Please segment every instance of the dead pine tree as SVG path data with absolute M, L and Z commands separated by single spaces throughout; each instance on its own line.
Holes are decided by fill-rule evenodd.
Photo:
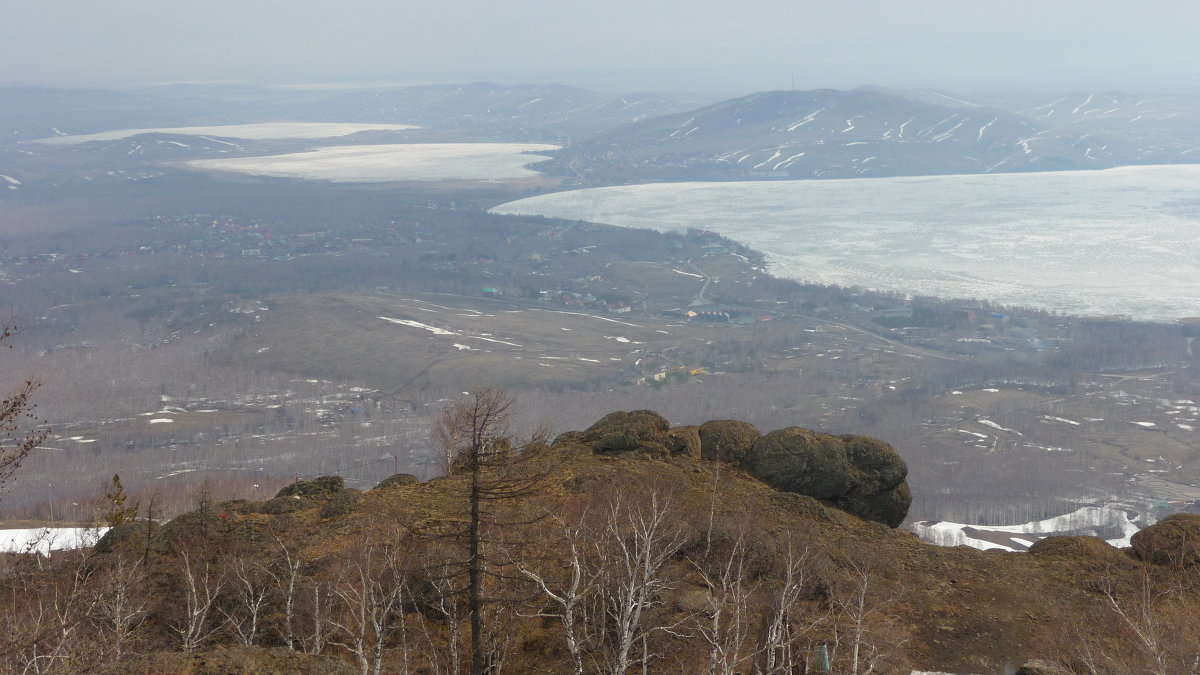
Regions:
M 477 389 L 446 409 L 435 432 L 437 440 L 446 453 L 450 475 L 464 475 L 469 516 L 465 533 L 458 533 L 466 542 L 467 601 L 470 629 L 472 675 L 481 675 L 496 671 L 485 644 L 485 604 L 496 601 L 484 592 L 488 578 L 499 579 L 501 575 L 488 555 L 491 533 L 516 529 L 535 520 L 520 515 L 520 501 L 535 494 L 547 472 L 544 463 L 539 461 L 547 444 L 547 434 L 539 431 L 521 443 L 514 442 L 511 425 L 516 399 L 500 388 Z

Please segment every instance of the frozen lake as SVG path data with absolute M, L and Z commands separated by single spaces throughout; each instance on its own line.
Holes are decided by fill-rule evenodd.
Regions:
M 492 181 L 530 177 L 541 175 L 525 166 L 546 159 L 546 155 L 530 154 L 558 149 L 555 145 L 519 143 L 432 143 L 341 146 L 320 148 L 313 151 L 264 156 L 190 161 L 187 165 L 200 169 L 231 171 L 277 177 L 310 179 L 340 182 L 372 182 L 438 180 L 465 180 Z
M 1139 319 L 1164 320 L 1200 315 L 1200 165 L 1126 167 L 1099 171 L 802 181 L 655 184 L 601 188 L 549 194 L 507 203 L 493 209 L 496 213 L 540 215 L 667 231 L 683 231 L 690 227 L 712 230 L 766 254 L 772 274 L 804 281 L 945 297 L 978 298 L 1086 315 L 1127 314 Z

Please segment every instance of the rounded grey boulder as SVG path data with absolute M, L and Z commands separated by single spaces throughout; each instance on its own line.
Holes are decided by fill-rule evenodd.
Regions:
M 887 443 L 870 437 L 849 435 L 835 436 L 797 427 L 791 427 L 769 433 L 756 441 L 740 462 L 744 470 L 775 488 L 828 501 L 853 514 L 894 527 L 902 522 L 911 503 L 911 495 L 906 481 L 907 467 L 903 460 Z
M 763 435 L 755 426 L 747 422 L 735 420 L 713 420 L 703 423 L 698 430 L 701 446 L 701 452 L 704 459 L 721 461 L 732 464 L 740 464 L 755 443 Z
M 669 421 L 658 413 L 648 410 L 613 412 L 602 418 L 583 432 L 581 441 L 590 444 L 596 453 L 612 453 L 643 452 L 655 456 L 668 456 L 675 443 L 668 433 L 670 426 Z

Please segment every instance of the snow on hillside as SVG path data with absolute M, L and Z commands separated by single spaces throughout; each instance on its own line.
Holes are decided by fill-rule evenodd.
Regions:
M 268 122 L 247 124 L 204 126 L 127 129 L 77 135 L 64 135 L 40 139 L 35 142 L 50 145 L 72 145 L 98 141 L 113 141 L 144 134 L 210 135 L 219 137 L 262 140 L 283 139 L 315 139 L 345 136 L 366 131 L 401 131 L 419 128 L 411 125 L 399 124 L 318 123 L 284 122 Z
M 52 550 L 62 550 L 79 548 L 94 545 L 109 528 L 46 527 L 44 528 L 0 529 L 0 553 L 9 553 L 38 552 L 46 556 Z
M 964 545 L 980 549 L 998 549 L 1010 551 L 1024 551 L 1037 541 L 1050 536 L 1075 535 L 1100 536 L 1116 547 L 1127 547 L 1131 536 L 1143 526 L 1135 522 L 1139 516 L 1119 507 L 1110 505 L 1099 507 L 1084 507 L 1070 513 L 1042 520 L 1009 526 L 993 526 L 973 525 L 944 521 L 918 521 L 908 527 L 924 541 L 942 546 L 955 546 Z

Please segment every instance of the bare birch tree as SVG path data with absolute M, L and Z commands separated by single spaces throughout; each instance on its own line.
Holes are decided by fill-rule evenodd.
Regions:
M 590 642 L 588 638 L 596 629 L 594 617 L 588 611 L 588 604 L 596 593 L 599 576 L 592 561 L 587 559 L 586 511 L 578 520 L 570 525 L 558 515 L 549 516 L 559 528 L 566 551 L 557 574 L 550 573 L 527 561 L 517 560 L 515 564 L 521 574 L 531 581 L 542 595 L 552 603 L 552 609 L 541 609 L 533 616 L 558 619 L 562 628 L 575 675 L 584 675 L 584 653 Z
M 331 636 L 333 629 L 331 616 L 332 596 L 331 584 L 324 579 L 308 579 L 309 600 L 303 611 L 297 613 L 297 618 L 307 618 L 307 629 L 299 638 L 303 651 L 310 654 L 317 654 L 322 653 L 331 640 Z
M 214 626 L 211 617 L 216 603 L 227 582 L 224 570 L 219 569 L 207 560 L 197 560 L 195 555 L 185 547 L 181 547 L 178 556 L 181 590 L 183 594 L 184 615 L 176 622 L 173 628 L 178 637 L 181 650 L 185 652 L 194 651 L 214 636 L 219 630 L 219 626 Z
M 808 590 L 811 552 L 807 547 L 802 548 L 789 538 L 786 543 L 786 555 L 784 559 L 782 573 L 777 583 L 768 589 L 769 597 L 756 656 L 755 672 L 761 675 L 776 675 L 792 672 L 798 661 L 798 653 L 804 646 L 799 642 L 814 628 L 824 620 L 825 616 L 807 617 L 799 609 L 799 601 Z
M 273 577 L 259 563 L 249 560 L 245 555 L 237 555 L 229 566 L 229 579 L 230 593 L 226 603 L 217 607 L 234 636 L 245 646 L 253 646 L 260 632 L 271 597 L 276 591 Z
M 839 659 L 841 647 L 845 645 L 848 651 L 846 672 L 855 675 L 874 673 L 895 656 L 908 637 L 882 613 L 889 601 L 877 595 L 878 578 L 870 563 L 860 560 L 849 560 L 845 566 L 846 578 L 831 583 L 830 605 L 833 612 L 833 641 L 829 658 L 835 662 Z
M 604 540 L 597 548 L 604 607 L 612 630 L 612 639 L 602 655 L 602 669 L 611 675 L 624 675 L 638 660 L 634 650 L 640 643 L 643 647 L 642 664 L 646 669 L 649 656 L 646 646 L 650 633 L 666 627 L 647 624 L 647 614 L 661 604 L 661 595 L 674 586 L 663 573 L 665 564 L 680 550 L 685 541 L 684 529 L 671 519 L 671 500 L 662 496 L 657 489 L 650 489 L 647 503 L 631 504 L 614 495 L 608 507 L 605 522 Z
M 140 560 L 129 561 L 119 556 L 110 567 L 98 575 L 100 587 L 92 619 L 101 638 L 99 642 L 102 661 L 119 662 L 136 643 L 138 633 L 148 617 L 148 600 L 146 594 L 147 576 L 145 566 Z
M 709 646 L 707 672 L 711 675 L 731 675 L 741 671 L 741 664 L 752 658 L 753 652 L 746 649 L 750 631 L 750 598 L 757 591 L 758 583 L 750 579 L 747 571 L 748 555 L 744 532 L 739 534 L 729 547 L 713 556 L 711 524 L 703 559 L 692 563 L 706 585 L 706 606 L 700 616 L 694 617 L 695 631 Z
M 297 552 L 290 549 L 277 532 L 272 531 L 272 536 L 279 551 L 275 566 L 264 567 L 265 572 L 270 575 L 276 590 L 282 596 L 283 608 L 283 617 L 281 631 L 285 646 L 290 650 L 296 650 L 296 610 L 298 586 L 302 561 Z
M 337 631 L 331 643 L 343 647 L 355 657 L 363 675 L 378 675 L 384 672 L 384 651 L 396 627 L 403 624 L 403 604 L 406 599 L 407 586 L 406 571 L 399 560 L 401 554 L 397 545 L 377 545 L 368 543 L 331 590 L 340 604 L 332 622 Z M 399 672 L 408 673 L 407 662 Z

